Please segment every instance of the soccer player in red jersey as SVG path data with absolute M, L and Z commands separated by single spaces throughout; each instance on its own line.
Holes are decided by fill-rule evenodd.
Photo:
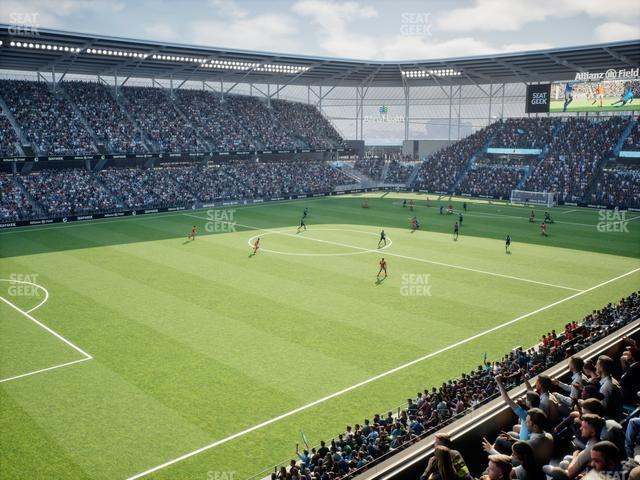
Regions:
M 546 223 L 542 222 L 540 226 L 541 234 L 541 235 L 545 236 L 549 236 L 547 234 L 547 227 Z
M 257 252 L 259 248 L 260 240 L 259 236 L 254 243 L 253 248 L 253 254 L 254 256 Z
M 188 238 L 188 239 L 195 240 L 196 230 L 197 230 L 195 224 L 192 228 L 191 232 Z
M 386 262 L 384 258 L 382 258 L 379 263 L 380 267 L 377 277 L 378 279 L 380 278 L 380 274 L 384 272 L 384 278 L 388 277 L 387 276 L 386 266 Z

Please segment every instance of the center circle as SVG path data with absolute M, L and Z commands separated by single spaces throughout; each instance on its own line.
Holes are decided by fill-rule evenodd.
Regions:
M 344 245 L 345 248 L 350 248 L 356 251 L 349 252 L 327 253 L 291 252 L 268 249 L 260 246 L 260 251 L 264 251 L 270 253 L 293 256 L 313 256 L 318 257 L 341 256 L 346 256 L 357 255 L 381 251 L 386 249 L 392 245 L 392 240 L 387 236 L 388 244 L 381 248 L 366 249 L 357 245 Z M 253 243 L 256 238 L 271 235 L 283 235 L 297 238 L 298 234 L 293 234 L 283 231 L 269 230 L 260 235 L 256 235 L 248 239 L 247 244 L 253 248 Z M 330 231 L 349 232 L 370 235 L 379 238 L 379 234 L 372 232 L 351 229 L 329 228 L 324 229 L 313 229 L 313 232 L 320 231 Z M 331 245 L 342 246 L 329 240 L 325 240 L 308 237 L 301 237 L 307 240 L 314 241 L 320 243 L 326 243 Z

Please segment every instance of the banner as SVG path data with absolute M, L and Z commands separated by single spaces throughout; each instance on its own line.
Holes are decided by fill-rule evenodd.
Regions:
M 526 113 L 545 113 L 549 112 L 551 88 L 551 84 L 531 84 L 527 86 L 526 95 L 526 107 L 525 109 Z

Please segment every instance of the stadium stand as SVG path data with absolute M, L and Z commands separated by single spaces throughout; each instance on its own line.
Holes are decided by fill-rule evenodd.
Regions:
M 26 196 L 14 182 L 11 175 L 4 174 L 0 174 L 0 191 L 2 194 L 2 202 L 0 205 L 0 222 L 15 221 L 21 219 L 26 219 L 31 218 L 33 214 L 33 210 Z
M 266 149 L 283 150 L 290 150 L 303 145 L 299 139 L 297 142 L 279 122 L 274 112 L 266 107 L 260 100 L 254 97 L 235 95 L 229 95 L 225 100 L 231 113 L 237 117 L 243 119 L 243 123 L 249 133 L 256 141 L 259 147 Z
M 566 120 L 550 145 L 543 159 L 524 184 L 523 190 L 557 192 L 562 200 L 574 202 L 582 200 L 588 192 L 592 180 L 604 161 L 611 155 L 612 151 L 629 120 L 621 117 L 612 117 L 601 121 L 594 121 L 583 119 L 570 118 Z
M 0 114 L 0 156 L 10 157 L 19 155 L 20 153 L 18 149 L 19 138 L 10 123 L 8 118 L 4 114 Z
M 632 130 L 626 140 L 623 146 L 622 150 L 636 151 L 640 150 L 640 122 L 638 122 Z
M 91 137 L 67 100 L 62 97 L 51 92 L 47 83 L 16 80 L 0 80 L 0 94 L 4 99 L 22 130 L 27 140 L 35 146 L 38 152 L 54 155 L 80 155 L 97 153 Z
M 96 211 L 108 211 L 116 208 L 116 202 L 112 195 L 89 173 L 82 169 L 66 169 L 64 170 L 45 170 L 19 178 L 26 190 L 38 203 L 47 214 L 52 217 L 60 217 L 69 215 L 84 214 Z
M 53 217 L 114 211 L 128 209 L 190 206 L 197 202 L 207 203 L 216 200 L 240 200 L 331 191 L 336 185 L 351 183 L 352 180 L 339 170 L 323 162 L 290 162 L 246 163 L 241 164 L 205 166 L 201 165 L 179 166 L 166 166 L 154 168 L 108 168 L 94 174 L 81 169 L 45 170 L 27 175 L 15 175 L 14 180 L 21 183 L 46 214 Z M 20 191 L 8 175 L 4 175 L 2 185 L 2 210 L 3 220 L 31 219 L 32 213 L 28 201 L 20 195 Z
M 498 122 L 498 128 L 495 135 L 491 141 L 490 146 L 502 148 L 542 148 L 551 143 L 553 136 L 555 130 L 560 126 L 561 122 L 560 118 L 511 118 Z
M 636 169 L 604 169 L 596 183 L 590 198 L 591 203 L 603 205 L 623 205 L 627 207 L 640 208 L 640 171 Z
M 414 164 L 410 164 L 402 163 L 396 160 L 392 160 L 388 163 L 388 167 L 386 175 L 384 179 L 385 183 L 390 183 L 401 184 L 406 183 L 414 168 Z
M 456 190 L 458 192 L 462 192 L 466 194 L 504 198 L 509 198 L 510 193 L 518 184 L 522 179 L 524 175 L 524 171 L 519 169 L 507 168 L 502 168 L 494 166 L 478 166 L 466 173 Z
M 412 186 L 417 189 L 438 192 L 447 192 L 452 189 L 457 179 L 463 174 L 475 155 L 485 147 L 497 128 L 497 124 L 492 124 L 455 143 L 446 147 L 432 155 L 424 162 Z
M 133 87 L 125 86 L 120 89 L 126 99 L 126 107 L 136 121 L 162 152 L 195 152 L 208 150 L 205 144 L 200 142 L 194 129 L 186 124 L 174 107 L 167 94 L 158 88 L 146 87 Z
M 142 153 L 146 152 L 142 139 L 110 93 L 107 86 L 95 82 L 66 81 L 62 87 L 67 92 L 95 133 L 99 141 L 109 145 L 109 151 L 113 153 Z
M 366 158 L 359 159 L 354 163 L 354 168 L 360 172 L 366 175 L 370 178 L 376 180 L 380 180 L 382 173 L 384 165 L 384 161 L 382 158 L 372 157 L 371 158 L 365 157 Z
M 334 148 L 343 145 L 343 140 L 340 135 L 324 116 L 313 106 L 300 103 L 281 100 L 276 100 L 271 103 L 278 120 L 284 127 L 289 129 L 305 142 L 308 147 L 319 149 Z
M 231 113 L 221 101 L 220 95 L 211 91 L 179 89 L 174 96 L 178 106 L 195 127 L 200 135 L 209 143 L 213 150 L 218 152 L 256 150 L 256 145 L 250 134 L 245 129 L 242 124 L 242 120 Z
M 348 425 L 343 433 L 315 447 L 295 452 L 297 457 L 271 475 L 272 480 L 303 478 L 351 478 L 375 465 L 379 460 L 399 452 L 491 400 L 502 396 L 517 414 L 518 424 L 513 432 L 502 433 L 494 442 L 485 441 L 482 446 L 489 455 L 489 470 L 499 464 L 509 473 L 513 467 L 519 475 L 511 478 L 544 480 L 543 467 L 552 479 L 565 480 L 587 472 L 591 463 L 590 453 L 600 441 L 613 442 L 616 461 L 609 467 L 618 472 L 635 467 L 633 463 L 622 466 L 621 461 L 640 446 L 637 420 L 626 422 L 627 441 L 620 423 L 624 418 L 623 403 L 627 400 L 638 402 L 636 394 L 640 384 L 640 350 L 633 340 L 623 363 L 623 373 L 617 380 L 612 377 L 614 360 L 601 355 L 596 363 L 583 361 L 575 354 L 640 317 L 640 292 L 635 292 L 615 304 L 611 303 L 584 318 L 582 322 L 568 322 L 561 333 L 553 331 L 543 335 L 539 344 L 529 349 L 518 348 L 504 355 L 500 361 L 486 362 L 470 373 L 444 383 L 438 388 L 426 389 L 407 401 L 407 407 L 365 419 L 362 424 Z M 446 455 L 454 455 L 458 461 L 447 463 L 452 478 L 473 478 L 460 453 L 454 450 L 447 436 L 436 434 L 436 453 L 420 480 L 448 477 L 438 477 L 438 448 L 444 444 Z M 540 374 L 534 386 L 528 380 L 568 357 L 573 377 L 567 384 Z M 515 403 L 507 397 L 507 391 L 524 382 L 527 387 L 526 401 Z M 556 466 L 549 463 L 556 452 L 567 452 L 570 456 Z M 584 422 L 598 426 L 589 432 Z M 493 480 L 507 477 L 484 477 Z

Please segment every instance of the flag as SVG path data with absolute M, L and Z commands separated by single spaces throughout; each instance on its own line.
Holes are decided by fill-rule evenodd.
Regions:
M 305 434 L 302 430 L 301 433 L 302 440 L 307 450 L 309 450 L 309 446 L 306 435 Z

